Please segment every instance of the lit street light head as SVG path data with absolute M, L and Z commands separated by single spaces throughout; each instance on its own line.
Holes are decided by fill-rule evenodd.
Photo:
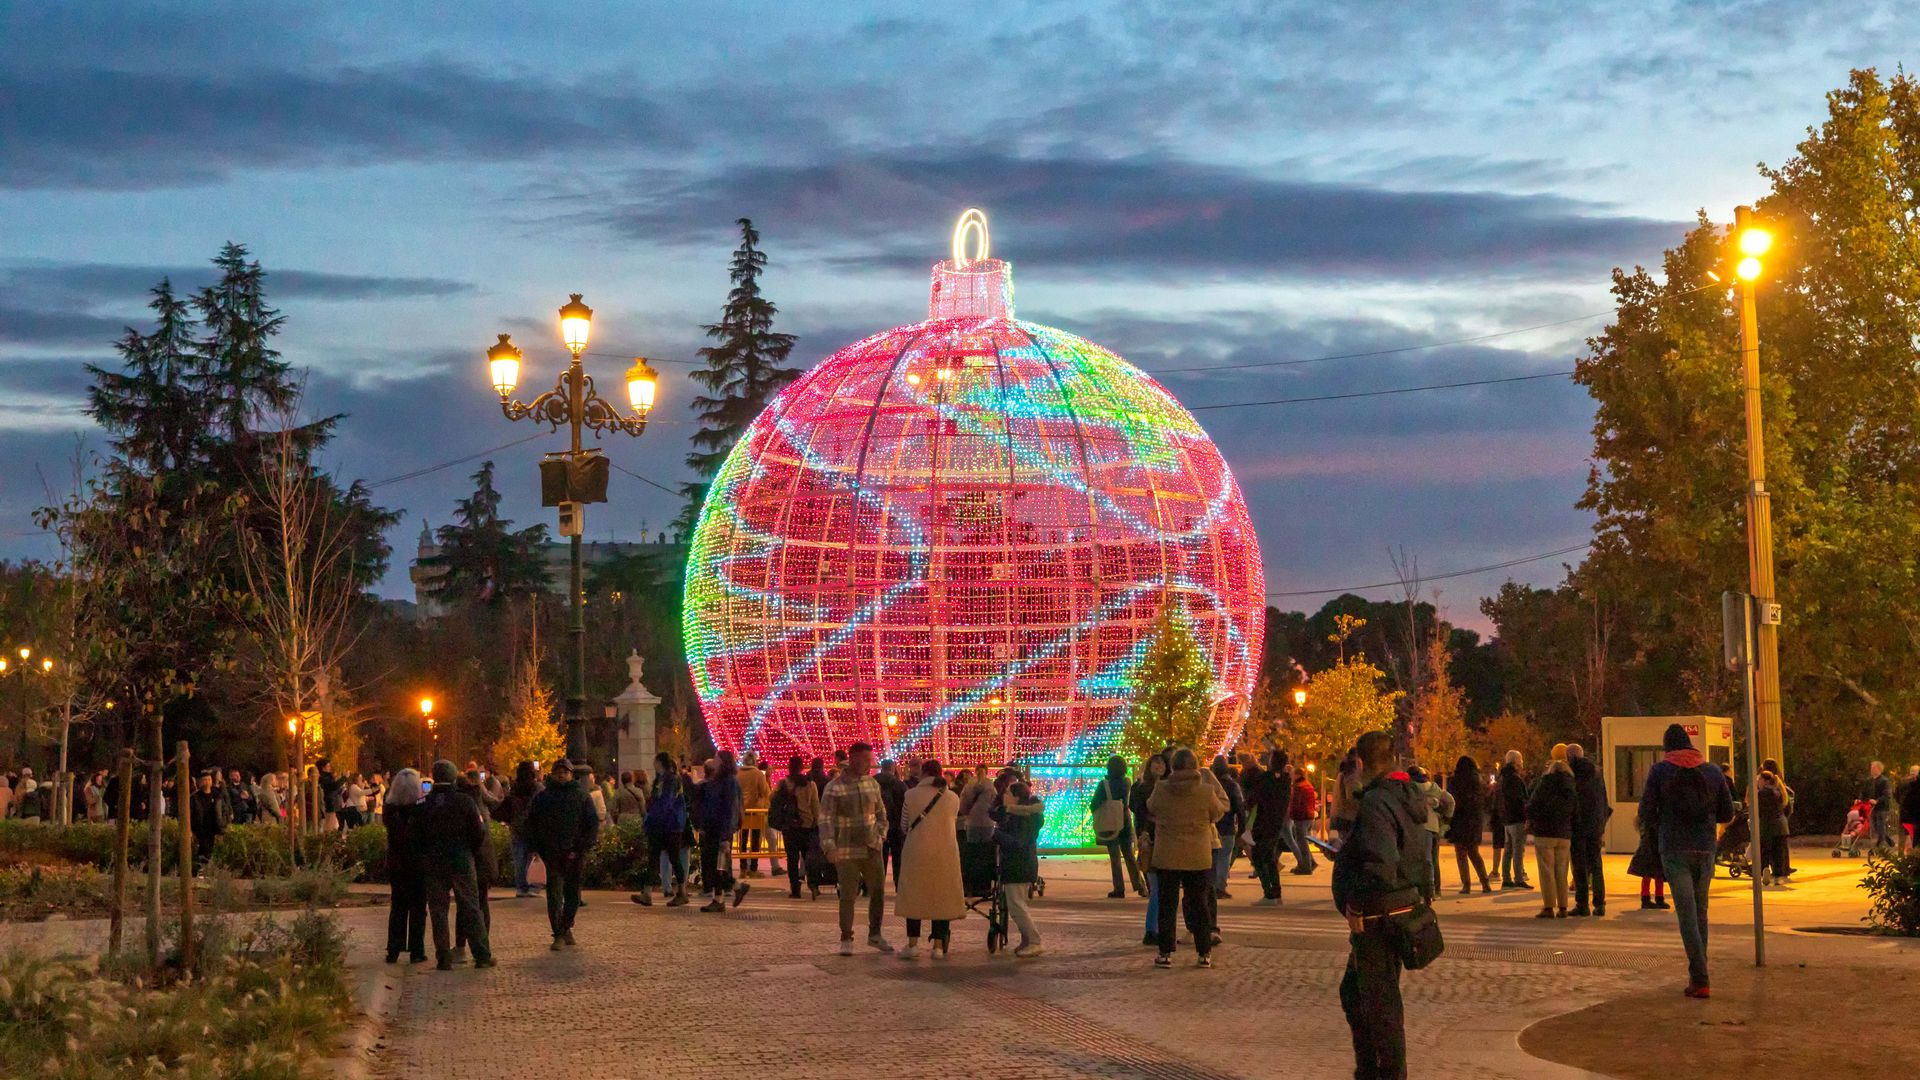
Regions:
M 486 351 L 492 384 L 501 398 L 506 398 L 511 395 L 517 385 L 522 359 L 522 351 L 512 344 L 508 334 L 499 334 L 497 343 Z
M 1751 282 L 1755 280 L 1761 275 L 1763 267 L 1760 259 L 1750 256 L 1741 259 L 1736 265 L 1735 270 L 1736 275 L 1743 281 Z
M 581 294 L 570 294 L 570 301 L 559 310 L 563 342 L 576 359 L 587 347 L 592 316 L 592 309 L 583 303 Z
M 636 357 L 633 365 L 626 374 L 626 378 L 632 409 L 635 415 L 645 417 L 655 403 L 657 386 L 657 374 L 642 357 Z
M 1758 256 L 1766 254 L 1771 247 L 1773 238 L 1769 230 L 1757 227 L 1750 227 L 1741 231 L 1738 238 L 1738 249 L 1743 256 Z

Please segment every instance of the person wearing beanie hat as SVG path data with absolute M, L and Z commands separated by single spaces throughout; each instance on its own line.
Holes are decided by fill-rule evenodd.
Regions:
M 1717 826 L 1733 818 L 1732 792 L 1724 773 L 1696 750 L 1684 726 L 1672 723 L 1663 734 L 1664 757 L 1649 768 L 1639 806 L 1641 828 L 1652 833 L 1657 843 L 1662 869 L 1670 889 L 1688 962 L 1689 978 L 1684 994 L 1702 1000 L 1710 996 L 1707 962 L 1708 928 L 1708 893 L 1714 874 Z
M 585 856 L 597 840 L 600 818 L 585 787 L 576 776 L 589 773 L 589 766 L 556 759 L 543 789 L 534 797 L 527 816 L 526 831 L 530 844 L 548 870 L 547 907 L 554 952 L 575 946 L 572 930 L 581 901 L 580 894 Z
M 452 761 L 436 760 L 431 769 L 433 787 L 421 805 L 421 845 L 425 855 L 425 883 L 438 970 L 451 970 L 456 959 L 449 927 L 448 904 L 451 896 L 462 938 L 469 943 L 475 968 L 494 967 L 488 931 L 480 906 L 476 860 L 486 839 L 486 823 L 479 803 L 458 785 L 459 771 Z

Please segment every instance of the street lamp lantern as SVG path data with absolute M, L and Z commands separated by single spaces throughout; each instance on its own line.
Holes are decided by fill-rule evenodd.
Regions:
M 1771 232 L 1763 227 L 1750 226 L 1741 230 L 1738 240 L 1738 249 L 1742 255 L 1752 257 L 1764 256 L 1771 247 L 1773 239 Z
M 621 409 L 614 399 L 601 397 L 582 362 L 591 329 L 592 311 L 576 292 L 559 310 L 561 338 L 572 358 L 553 387 L 526 403 L 512 397 L 521 373 L 523 355 L 504 333 L 487 351 L 489 374 L 504 416 L 511 421 L 526 419 L 547 423 L 553 431 L 568 428 L 570 448 L 542 459 L 543 504 L 559 507 L 562 534 L 570 540 L 569 598 L 572 614 L 569 630 L 574 646 L 573 680 L 566 701 L 569 758 L 587 757 L 585 733 L 585 678 L 586 658 L 582 535 L 585 503 L 606 501 L 606 459 L 597 451 L 583 447 L 583 433 L 590 429 L 597 438 L 608 431 L 641 436 L 657 399 L 658 375 L 643 358 L 637 358 L 625 374 L 630 411 Z
M 523 354 L 519 348 L 512 344 L 508 334 L 499 334 L 497 343 L 488 350 L 487 354 L 492 384 L 502 399 L 508 398 L 517 386 Z
M 428 697 L 422 697 L 419 702 L 419 706 L 420 710 L 423 715 L 430 715 L 433 710 L 434 702 L 432 698 Z
M 563 342 L 576 359 L 585 349 L 589 339 L 592 309 L 582 302 L 582 294 L 570 294 L 570 301 L 559 309 Z
M 658 376 L 642 357 L 636 357 L 634 363 L 627 373 L 626 378 L 632 411 L 636 417 L 645 417 L 654 405 L 656 395 Z
M 43 658 L 41 665 L 43 672 L 50 673 L 54 666 L 54 660 L 50 658 Z
M 1296 688 L 1292 694 L 1293 699 L 1295 706 L 1303 708 L 1306 703 L 1308 696 L 1308 691 L 1304 688 Z
M 1752 207 L 1736 206 L 1731 239 L 1739 258 L 1736 263 L 1741 337 L 1741 359 L 1747 451 L 1747 510 L 1749 574 L 1748 592 L 1763 611 L 1774 609 L 1776 600 L 1770 497 L 1766 482 L 1762 405 L 1760 344 L 1757 314 L 1757 283 L 1764 270 L 1761 259 L 1775 244 L 1771 231 L 1755 222 Z M 1755 628 L 1753 730 L 1748 735 L 1758 746 L 1758 757 L 1784 760 L 1778 649 L 1778 619 L 1764 619 Z
M 23 663 L 29 659 L 32 651 L 30 647 L 23 646 L 18 649 L 18 655 Z

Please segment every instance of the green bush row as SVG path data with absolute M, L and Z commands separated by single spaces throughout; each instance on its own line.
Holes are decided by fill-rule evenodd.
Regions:
M 76 823 L 62 827 L 15 820 L 0 822 L 0 864 L 57 861 L 95 867 L 104 870 L 111 869 L 117 827 L 110 823 Z M 171 873 L 177 860 L 178 821 L 168 820 L 162 824 L 162 871 Z M 133 866 L 144 867 L 149 827 L 146 822 L 136 822 L 130 827 L 129 860 Z

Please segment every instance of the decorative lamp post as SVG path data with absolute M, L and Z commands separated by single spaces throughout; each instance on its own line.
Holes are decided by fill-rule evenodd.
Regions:
M 422 747 L 425 770 L 430 776 L 432 763 L 437 757 L 437 718 L 433 715 L 434 701 L 431 697 L 423 697 L 417 702 L 423 718 L 422 739 Z M 432 742 L 429 750 L 429 738 Z
M 1749 585 L 1754 611 L 1754 730 L 1748 734 L 1757 742 L 1756 757 L 1784 761 L 1778 643 L 1780 608 L 1776 601 L 1770 503 L 1765 474 L 1756 291 L 1765 269 L 1762 257 L 1773 247 L 1773 233 L 1754 223 L 1752 207 L 1735 207 L 1733 238 L 1736 251 L 1734 268 L 1739 290 L 1745 424 L 1747 434 Z
M 610 430 L 637 437 L 643 433 L 656 398 L 658 375 L 643 358 L 637 358 L 625 375 L 630 412 L 625 413 L 596 391 L 593 378 L 584 371 L 581 359 L 589 339 L 593 312 L 578 294 L 570 294 L 570 301 L 559 309 L 561 338 L 572 359 L 553 388 L 525 404 L 513 398 L 524 356 L 505 333 L 487 351 L 489 375 L 505 416 L 511 421 L 531 418 L 557 431 L 564 424 L 570 431 L 570 449 L 542 458 L 543 504 L 558 507 L 560 534 L 570 540 L 569 600 L 572 616 L 570 631 L 574 647 L 574 671 L 565 706 L 568 756 L 576 760 L 587 756 L 584 719 L 586 649 L 585 644 L 582 539 L 585 503 L 605 501 L 607 462 L 598 449 L 583 448 L 583 431 L 590 428 L 597 438 Z

